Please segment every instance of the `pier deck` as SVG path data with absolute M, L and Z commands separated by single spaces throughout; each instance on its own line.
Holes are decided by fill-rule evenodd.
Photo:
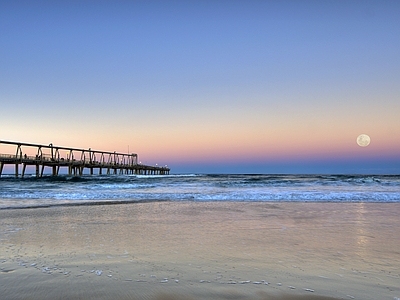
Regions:
M 124 153 L 101 151 L 94 150 L 55 146 L 53 144 L 45 145 L 6 141 L 0 141 L 0 145 L 7 145 L 15 148 L 15 154 L 0 154 L 0 176 L 1 176 L 5 165 L 14 165 L 14 171 L 15 177 L 24 177 L 27 166 L 35 166 L 35 171 L 36 177 L 43 177 L 45 167 L 51 167 L 51 175 L 57 176 L 61 167 L 68 168 L 68 175 L 75 176 L 82 176 L 85 168 L 89 170 L 89 175 L 94 175 L 96 170 L 98 175 L 105 174 L 131 174 L 154 175 L 165 175 L 169 174 L 170 170 L 166 165 L 165 167 L 144 165 L 138 162 L 138 155 L 134 153 Z M 29 155 L 25 152 L 26 148 L 30 150 Z M 22 166 L 21 175 L 19 172 L 20 166 Z

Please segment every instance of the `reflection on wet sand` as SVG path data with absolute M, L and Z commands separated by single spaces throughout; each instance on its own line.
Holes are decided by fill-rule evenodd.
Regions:
M 64 297 L 90 299 L 330 299 L 389 299 L 400 296 L 399 283 L 400 257 L 399 204 L 325 203 L 194 203 L 157 202 L 140 204 L 33 209 L 0 211 L 0 279 L 0 291 L 11 299 L 55 299 Z

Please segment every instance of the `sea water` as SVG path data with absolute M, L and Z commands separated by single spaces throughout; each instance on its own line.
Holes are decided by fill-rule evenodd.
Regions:
M 45 176 L 37 179 L 34 175 L 17 178 L 11 175 L 3 175 L 0 179 L 0 209 L 66 205 L 81 205 L 111 203 L 122 203 L 152 201 L 259 201 L 324 202 L 400 202 L 400 175 L 274 175 L 204 174 L 177 174 L 161 176 L 126 175 L 86 175 L 78 177 L 66 176 Z

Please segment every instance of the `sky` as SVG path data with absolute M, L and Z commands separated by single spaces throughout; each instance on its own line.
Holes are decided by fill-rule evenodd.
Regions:
M 251 1 L 222 0 L 186 1 L 0 1 L 0 140 L 54 145 L 98 150 L 137 153 L 142 163 L 152 165 L 168 165 L 173 173 L 341 173 L 400 174 L 400 1 Z M 372 140 L 368 147 L 359 147 L 356 142 L 358 134 L 368 134 Z

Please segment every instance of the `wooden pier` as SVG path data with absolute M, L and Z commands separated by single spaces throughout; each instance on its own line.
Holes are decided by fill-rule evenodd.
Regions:
M 85 168 L 89 170 L 89 175 L 100 174 L 118 174 L 164 175 L 169 174 L 170 170 L 167 166 L 164 167 L 144 165 L 138 162 L 138 155 L 133 153 L 124 153 L 101 151 L 87 149 L 83 149 L 55 146 L 53 144 L 45 145 L 5 141 L 0 141 L 0 145 L 7 145 L 15 148 L 14 154 L 0 154 L 0 177 L 6 164 L 14 165 L 14 171 L 15 177 L 24 177 L 27 166 L 34 166 L 36 177 L 43 177 L 45 167 L 51 168 L 51 176 L 58 176 L 61 167 L 68 168 L 68 175 L 73 176 L 82 176 Z M 22 166 L 22 172 L 19 173 L 20 166 Z M 29 150 L 29 156 L 25 150 Z

